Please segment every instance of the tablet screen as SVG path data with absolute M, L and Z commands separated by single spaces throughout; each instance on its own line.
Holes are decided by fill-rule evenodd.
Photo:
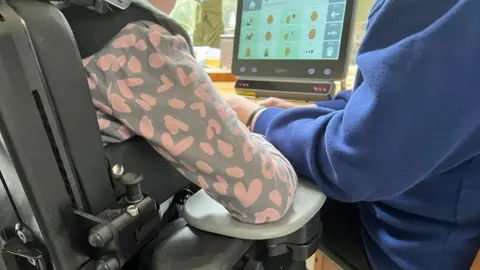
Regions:
M 238 43 L 238 60 L 244 60 L 339 60 L 345 19 L 346 0 L 243 0 L 240 31 Z

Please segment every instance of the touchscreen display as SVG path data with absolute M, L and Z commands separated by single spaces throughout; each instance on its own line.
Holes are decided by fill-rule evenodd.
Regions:
M 346 0 L 244 0 L 242 10 L 238 54 L 238 59 L 246 60 L 251 59 L 262 60 L 338 60 L 339 56 L 346 8 Z

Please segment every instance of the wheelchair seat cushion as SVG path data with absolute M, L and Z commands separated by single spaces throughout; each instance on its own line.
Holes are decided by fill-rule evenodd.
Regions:
M 223 207 L 206 195 L 205 191 L 200 191 L 188 199 L 183 209 L 183 217 L 190 225 L 204 231 L 240 239 L 255 240 L 263 240 L 279 238 L 294 233 L 310 221 L 320 210 L 326 200 L 326 196 L 320 191 L 318 187 L 310 182 L 304 180 L 300 180 L 300 184 L 291 209 L 282 219 L 276 222 L 265 224 L 248 224 L 240 222 L 231 216 Z
M 87 72 L 89 88 L 97 111 L 98 122 L 105 143 L 119 143 L 138 135 L 146 139 L 151 146 L 182 174 L 188 179 L 201 187 L 238 219 L 248 223 L 260 223 L 276 221 L 286 214 L 290 207 L 297 187 L 297 177 L 288 160 L 263 137 L 252 133 L 239 121 L 235 113 L 225 102 L 216 90 L 208 75 L 190 52 L 189 45 L 183 36 L 172 34 L 160 25 L 147 21 L 138 21 L 126 25 L 102 50 L 82 61 Z M 158 176 L 159 180 L 157 188 L 161 188 L 162 181 L 172 181 Z

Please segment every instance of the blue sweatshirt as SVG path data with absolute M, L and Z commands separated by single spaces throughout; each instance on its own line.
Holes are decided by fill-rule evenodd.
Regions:
M 301 176 L 315 180 L 325 194 L 334 199 L 346 202 L 358 202 L 364 227 L 364 243 L 373 269 L 414 269 L 427 270 L 434 269 L 451 270 L 468 269 L 480 247 L 480 0 L 377 0 L 370 17 L 367 32 L 357 57 L 357 62 L 360 73 L 353 93 L 338 100 L 321 104 L 317 107 L 287 109 L 271 108 L 261 113 L 254 127 L 255 132 L 262 134 L 286 155 Z

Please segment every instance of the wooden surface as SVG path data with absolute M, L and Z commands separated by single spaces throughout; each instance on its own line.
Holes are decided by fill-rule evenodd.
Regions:
M 231 97 L 236 95 L 234 87 L 234 82 L 216 82 L 214 83 L 221 96 L 225 98 Z
M 234 87 L 235 82 L 216 82 L 214 83 L 221 96 L 225 98 L 231 97 L 236 95 L 236 93 Z M 292 102 L 299 105 L 306 105 L 309 104 L 304 101 L 290 101 Z M 259 99 L 255 98 L 252 99 L 259 102 Z

